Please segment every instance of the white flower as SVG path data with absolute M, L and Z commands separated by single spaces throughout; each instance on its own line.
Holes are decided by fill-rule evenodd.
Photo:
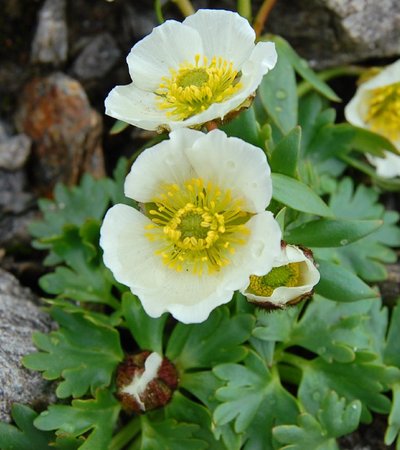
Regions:
M 283 243 L 280 255 L 273 263 L 273 269 L 263 276 L 252 275 L 250 278 L 250 284 L 242 292 L 251 302 L 267 308 L 281 308 L 289 304 L 294 304 L 311 295 L 314 286 L 319 282 L 320 276 L 319 272 L 313 262 L 310 251 L 303 250 L 296 246 Z
M 102 226 L 100 243 L 104 251 L 104 262 L 118 281 L 130 287 L 131 291 L 139 297 L 147 314 L 155 318 L 168 311 L 177 319 L 186 323 L 203 322 L 214 308 L 230 301 L 234 291 L 245 287 L 251 274 L 263 275 L 272 266 L 272 262 L 280 253 L 281 231 L 271 213 L 264 211 L 271 198 L 272 186 L 269 167 L 262 150 L 236 138 L 229 138 L 221 131 L 215 130 L 207 134 L 188 129 L 180 129 L 171 133 L 170 138 L 146 150 L 134 163 L 125 183 L 125 195 L 142 203 L 143 213 L 123 204 L 114 205 L 107 213 Z
M 255 33 L 247 21 L 236 13 L 222 10 L 200 10 L 188 17 L 181 23 L 170 19 L 154 29 L 152 33 L 139 42 L 132 48 L 127 60 L 132 83 L 128 85 L 115 87 L 108 96 L 105 102 L 107 114 L 121 120 L 147 130 L 172 130 L 182 127 L 194 127 L 216 119 L 223 118 L 231 111 L 238 109 L 255 91 L 266 73 L 275 66 L 277 58 L 274 43 L 264 42 L 254 45 Z
M 388 66 L 376 76 L 361 84 L 356 93 L 345 109 L 345 116 L 348 122 L 356 126 L 369 129 L 382 135 L 389 139 L 396 147 L 400 152 L 400 59 L 398 61 Z M 400 176 L 400 156 L 385 151 L 385 158 L 375 157 L 367 154 L 367 158 L 372 164 L 376 166 L 378 175 L 387 178 Z

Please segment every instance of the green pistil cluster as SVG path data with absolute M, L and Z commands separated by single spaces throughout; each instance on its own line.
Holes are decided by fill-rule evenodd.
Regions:
M 298 286 L 300 277 L 300 263 L 290 263 L 286 265 L 273 268 L 269 273 L 263 276 L 256 276 L 254 275 L 250 276 L 250 280 L 249 291 L 257 296 L 270 297 L 275 289 L 279 287 L 291 287 Z

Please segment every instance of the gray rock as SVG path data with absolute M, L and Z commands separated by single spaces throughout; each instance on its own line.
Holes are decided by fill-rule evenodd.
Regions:
M 329 67 L 334 65 L 358 62 L 372 58 L 396 57 L 400 55 L 400 2 L 395 0 L 323 0 L 293 0 L 289 2 L 277 2 L 268 20 L 267 25 L 268 32 L 280 34 L 288 40 L 304 58 L 310 61 L 311 65 L 317 68 Z
M 33 41 L 31 52 L 31 58 L 32 62 L 45 63 L 49 63 L 57 65 L 66 61 L 68 50 L 67 27 L 65 14 L 66 4 L 66 0 L 46 0 L 43 5 L 39 13 L 38 24 Z
M 121 56 L 121 52 L 118 47 L 114 38 L 108 33 L 102 33 L 92 38 L 83 49 L 73 64 L 72 71 L 75 76 L 82 81 L 93 79 L 98 79 L 104 77 L 111 69 Z
M 36 299 L 28 289 L 22 287 L 12 275 L 0 269 L 0 420 L 10 422 L 10 413 L 11 405 L 15 402 L 39 406 L 49 403 L 53 398 L 53 391 L 50 383 L 43 380 L 40 373 L 31 371 L 24 368 L 21 363 L 21 357 L 36 350 L 31 340 L 31 336 L 34 331 L 48 332 L 51 328 L 51 322 L 48 316 L 38 308 Z
M 20 135 L 13 136 L 0 141 L 0 168 L 12 171 L 22 168 L 25 164 L 27 160 L 30 153 L 31 143 L 31 139 L 24 134 L 18 134 Z

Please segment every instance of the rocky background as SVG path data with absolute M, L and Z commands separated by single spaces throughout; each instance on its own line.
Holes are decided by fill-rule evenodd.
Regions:
M 19 361 L 21 354 L 32 352 L 31 335 L 32 330 L 47 331 L 52 324 L 38 308 L 38 301 L 33 293 L 20 285 L 28 286 L 40 296 L 37 280 L 44 270 L 41 264 L 42 255 L 31 248 L 27 224 L 39 215 L 36 204 L 39 196 L 51 197 L 55 183 L 76 184 L 83 173 L 89 172 L 98 178 L 111 171 L 119 155 L 129 155 L 149 138 L 149 133 L 130 127 L 116 137 L 108 134 L 115 120 L 104 116 L 103 100 L 114 85 L 130 82 L 125 58 L 133 44 L 151 31 L 158 23 L 153 8 L 153 0 L 28 0 L 2 0 L 0 20 L 0 356 L 0 419 L 8 421 L 10 404 L 13 400 L 38 406 L 52 398 L 51 387 L 42 382 L 39 376 L 22 368 Z M 283 35 L 314 68 L 321 69 L 343 64 L 382 64 L 391 62 L 400 56 L 400 1 L 393 0 L 278 0 L 270 15 L 264 31 Z M 362 430 L 342 440 L 342 449 L 375 450 L 387 448 L 382 443 L 384 423 L 378 416 L 372 433 Z M 236 0 L 193 0 L 194 7 L 236 9 Z M 171 0 L 163 10 L 166 18 L 182 18 Z M 339 94 L 350 95 L 355 85 L 346 78 L 339 87 Z M 253 0 L 254 14 L 261 3 Z M 394 270 L 394 282 L 400 275 Z

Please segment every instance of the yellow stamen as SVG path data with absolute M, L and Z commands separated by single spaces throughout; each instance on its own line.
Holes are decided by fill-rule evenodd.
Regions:
M 240 82 L 240 72 L 234 69 L 233 64 L 220 57 L 213 57 L 210 63 L 205 56 L 201 59 L 200 55 L 195 55 L 195 64 L 187 62 L 183 63 L 178 70 L 170 69 L 170 77 L 164 77 L 159 87 L 156 92 L 158 96 L 158 106 L 160 109 L 167 110 L 167 115 L 177 120 L 184 120 L 205 110 L 214 103 L 220 103 L 234 95 L 242 86 Z
M 396 141 L 400 138 L 400 82 L 379 87 L 369 91 L 368 108 L 364 116 L 365 121 L 373 131 L 381 134 L 391 140 Z
M 206 184 L 200 177 L 186 181 L 182 186 L 174 185 L 163 186 L 161 195 L 152 201 L 151 208 L 148 213 L 153 223 L 146 226 L 148 240 L 159 241 L 160 245 L 156 253 L 160 255 L 166 265 L 179 272 L 184 270 L 200 275 L 205 272 L 210 274 L 218 272 L 222 268 L 230 263 L 230 257 L 235 251 L 236 246 L 245 244 L 249 231 L 245 224 L 252 214 L 243 210 L 243 201 L 239 199 L 233 199 L 230 190 L 223 191 L 217 186 L 210 182 Z
M 248 291 L 256 295 L 266 297 L 270 297 L 275 289 L 279 287 L 294 287 L 299 285 L 300 281 L 300 263 L 290 263 L 286 265 L 273 268 L 269 273 L 263 276 L 256 276 L 254 275 L 250 276 L 250 284 L 248 288 Z

